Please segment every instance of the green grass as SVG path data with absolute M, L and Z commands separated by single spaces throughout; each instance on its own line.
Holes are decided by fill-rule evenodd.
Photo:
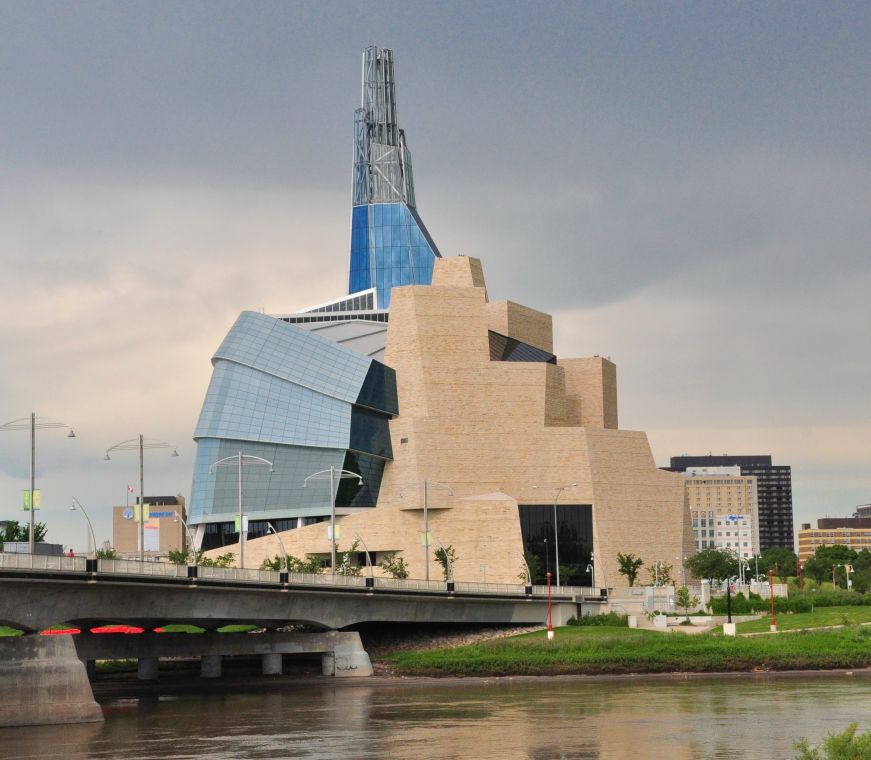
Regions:
M 871 629 L 853 629 L 775 637 L 733 638 L 709 634 L 686 635 L 621 628 L 594 627 L 558 628 L 554 641 L 549 642 L 543 632 L 458 648 L 396 653 L 391 658 L 397 673 L 405 675 L 438 676 L 485 676 L 636 673 L 749 671 L 758 668 L 773 670 L 797 670 L 870 667 L 871 663 Z
M 871 607 L 844 606 L 820 607 L 809 613 L 780 614 L 776 615 L 777 630 L 795 630 L 844 624 L 846 622 L 851 624 L 862 623 L 871 623 Z M 747 633 L 768 631 L 770 626 L 770 615 L 764 615 L 760 620 L 741 623 L 736 624 L 738 633 Z

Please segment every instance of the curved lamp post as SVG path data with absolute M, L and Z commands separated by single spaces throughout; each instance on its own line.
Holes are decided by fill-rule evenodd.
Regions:
M 95 558 L 97 551 L 97 544 L 95 535 L 92 524 L 85 508 L 75 496 L 72 496 L 73 504 L 68 508 L 72 511 L 77 511 L 77 506 L 80 508 L 86 520 L 91 536 L 94 548 Z
M 446 566 L 445 571 L 447 576 L 446 581 L 449 582 L 453 582 L 452 562 L 449 554 L 442 543 L 434 536 L 433 537 L 434 541 L 442 551 L 444 556 L 446 560 Z
M 579 483 L 575 483 L 559 486 L 554 489 L 555 493 L 553 503 L 555 550 L 555 581 L 557 588 L 561 585 L 560 581 L 559 558 L 559 538 L 558 529 L 557 506 L 558 500 L 563 491 L 568 489 L 577 487 Z M 533 489 L 537 489 L 539 486 L 533 486 Z
M 177 511 L 173 520 L 174 524 L 180 521 L 184 528 L 188 539 L 189 548 L 193 561 L 193 565 L 197 566 L 197 554 L 194 540 L 188 524 L 182 516 Z
M 115 444 L 106 449 L 104 460 L 111 461 L 110 453 L 120 451 L 139 451 L 140 479 L 140 491 L 139 500 L 140 504 L 139 517 L 139 545 L 140 562 L 144 562 L 144 520 L 145 516 L 144 483 L 144 449 L 172 449 L 171 457 L 178 457 L 177 447 L 166 442 L 147 439 L 140 433 L 138 437 L 125 440 Z
M 29 537 L 29 553 L 34 555 L 35 547 L 35 512 L 36 506 L 34 502 L 35 484 L 35 433 L 36 429 L 59 428 L 69 428 L 68 438 L 76 438 L 74 430 L 64 423 L 36 417 L 35 413 L 31 413 L 30 417 L 13 420 L 0 426 L 0 432 L 30 430 L 31 453 L 29 503 L 30 520 Z
M 423 495 L 423 544 L 425 556 L 425 580 L 429 581 L 429 559 L 430 537 L 428 524 L 429 492 L 429 488 L 440 488 L 448 490 L 448 496 L 454 496 L 453 489 L 448 485 L 444 483 L 431 481 L 424 479 L 422 483 Z M 405 488 L 401 488 L 399 492 L 399 497 L 402 498 L 405 492 Z
M 366 545 L 362 538 L 359 534 L 355 534 L 355 540 L 360 542 L 363 546 L 367 565 L 368 577 L 373 578 L 373 569 L 370 554 Z
M 238 471 L 238 498 L 239 520 L 239 543 L 240 549 L 239 568 L 244 570 L 244 539 L 245 529 L 243 507 L 243 467 L 245 460 L 255 464 L 261 464 L 268 465 L 270 473 L 274 472 L 273 462 L 260 457 L 244 453 L 240 450 L 237 454 L 220 459 L 209 466 L 209 474 L 213 475 L 216 467 L 229 466 L 236 463 Z
M 306 477 L 303 482 L 303 487 L 308 487 L 308 480 L 329 480 L 330 488 L 331 519 L 330 526 L 331 558 L 331 573 L 335 577 L 336 565 L 336 542 L 335 521 L 336 497 L 337 483 L 344 479 L 357 479 L 359 485 L 363 485 L 363 480 L 360 474 L 332 466 L 328 469 L 313 473 Z
M 267 530 L 272 532 L 276 537 L 279 543 L 281 551 L 284 564 L 284 569 L 289 573 L 289 569 L 287 555 L 283 542 L 279 534 L 271 522 L 267 521 Z

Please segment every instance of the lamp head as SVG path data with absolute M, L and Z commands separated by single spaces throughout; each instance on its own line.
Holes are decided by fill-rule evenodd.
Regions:
M 75 503 L 72 503 L 69 508 L 71 512 L 72 511 L 76 511 L 76 507 Z
M 171 455 L 173 457 L 178 457 L 179 455 L 176 449 L 173 449 L 173 451 Z
M 112 459 L 107 451 L 104 458 L 105 461 L 109 461 Z
M 67 436 L 69 438 L 76 438 L 76 435 L 73 429 L 71 427 L 70 430 Z

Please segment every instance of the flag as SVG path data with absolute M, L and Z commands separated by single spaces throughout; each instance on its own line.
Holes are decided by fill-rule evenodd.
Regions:
M 134 490 L 132 486 L 128 485 L 127 488 L 127 492 L 131 494 L 134 493 Z

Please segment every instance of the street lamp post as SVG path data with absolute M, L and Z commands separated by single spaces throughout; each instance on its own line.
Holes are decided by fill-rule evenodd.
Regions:
M 356 533 L 355 540 L 360 542 L 364 549 L 364 553 L 366 558 L 367 570 L 368 577 L 371 578 L 373 577 L 373 570 L 370 553 L 369 554 L 368 548 L 360 535 Z
M 87 522 L 94 548 L 95 557 L 96 557 L 97 547 L 97 543 L 93 527 L 84 505 L 74 496 L 72 496 L 73 503 L 70 507 L 70 511 L 77 511 L 77 506 L 80 508 Z
M 335 577 L 336 553 L 336 528 L 335 523 L 336 497 L 337 481 L 339 482 L 343 479 L 356 478 L 358 482 L 358 486 L 363 484 L 363 480 L 361 474 L 338 468 L 331 465 L 329 469 L 313 473 L 306 477 L 303 482 L 303 487 L 307 487 L 309 480 L 329 480 L 330 488 L 331 519 L 330 524 L 331 560 L 331 574 Z
M 272 523 L 267 521 L 267 530 L 272 532 L 276 537 L 278 541 L 281 550 L 284 567 L 285 571 L 289 572 L 288 560 L 286 551 L 282 540 L 279 534 L 275 528 Z
M 559 550 L 559 534 L 558 527 L 557 506 L 558 500 L 563 491 L 569 488 L 574 488 L 578 486 L 577 482 L 565 485 L 556 487 L 553 504 L 555 551 L 555 572 L 556 586 L 560 587 Z M 537 489 L 537 486 L 532 487 Z
M 548 623 L 547 636 L 548 640 L 552 640 L 554 638 L 554 634 L 552 622 L 552 610 L 551 587 L 551 573 L 547 571 L 546 575 L 548 602 Z
M 239 527 L 239 568 L 244 570 L 244 546 L 245 524 L 243 506 L 243 473 L 245 459 L 255 464 L 264 464 L 269 466 L 269 473 L 273 472 L 273 462 L 254 455 L 245 454 L 241 450 L 237 454 L 220 459 L 209 466 L 209 475 L 214 474 L 215 468 L 237 464 Z
M 147 439 L 140 433 L 137 438 L 128 439 L 115 444 L 106 449 L 104 460 L 111 461 L 110 451 L 133 451 L 138 450 L 139 456 L 140 491 L 139 530 L 139 545 L 140 562 L 144 562 L 144 530 L 145 510 L 144 487 L 144 449 L 172 449 L 172 457 L 179 456 L 176 447 L 166 442 Z
M 423 492 L 423 545 L 425 557 L 424 567 L 425 569 L 425 580 L 429 581 L 429 557 L 430 539 L 428 522 L 429 500 L 429 488 L 442 488 L 447 490 L 450 497 L 454 495 L 453 489 L 447 484 L 424 479 L 422 484 Z M 399 496 L 402 498 L 404 491 L 400 489 Z
M 35 438 L 36 429 L 57 428 L 69 428 L 68 438 L 76 438 L 73 428 L 63 423 L 37 418 L 35 413 L 31 413 L 30 418 L 21 418 L 6 423 L 0 426 L 0 432 L 26 430 L 30 430 L 30 471 L 29 510 L 30 514 L 29 539 L 29 552 L 32 556 L 35 552 L 35 482 L 35 453 L 36 449 Z
M 185 530 L 187 536 L 189 547 L 189 551 L 193 560 L 193 564 L 197 566 L 197 554 L 194 540 L 189 526 L 183 517 L 181 517 L 180 513 L 176 512 L 175 515 L 174 522 L 181 522 Z

